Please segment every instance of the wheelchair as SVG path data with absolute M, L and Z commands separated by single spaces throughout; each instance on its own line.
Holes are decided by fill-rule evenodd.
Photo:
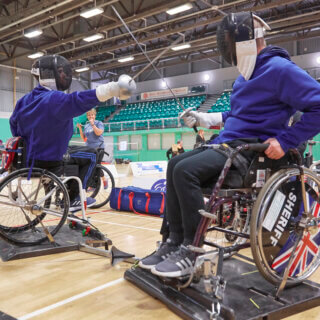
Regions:
M 293 286 L 308 278 L 320 265 L 320 201 L 319 197 L 320 185 L 319 177 L 311 170 L 302 166 L 301 156 L 297 150 L 290 150 L 289 154 L 281 163 L 267 158 L 263 152 L 269 145 L 263 144 L 243 144 L 232 150 L 206 204 L 205 209 L 198 212 L 202 215 L 193 243 L 188 249 L 195 253 L 196 258 L 191 275 L 177 280 L 176 286 L 180 290 L 200 281 L 204 284 L 205 292 L 222 300 L 225 283 L 222 276 L 223 260 L 242 249 L 250 247 L 254 262 L 262 276 L 270 283 L 277 286 L 277 297 L 284 288 Z M 257 152 L 244 177 L 240 176 L 236 170 L 232 171 L 232 164 L 239 153 L 246 150 Z M 226 148 L 219 145 L 209 145 L 210 148 Z
M 86 197 L 85 190 L 82 190 L 82 183 L 79 177 L 73 176 L 65 176 L 59 177 L 45 169 L 35 168 L 25 168 L 26 159 L 25 144 L 21 138 L 10 138 L 11 143 L 6 156 L 11 157 L 9 162 L 4 159 L 3 163 L 9 164 L 2 170 L 7 170 L 8 174 L 0 182 L 0 238 L 10 243 L 21 246 L 30 246 L 39 244 L 48 239 L 53 243 L 54 241 L 53 237 L 60 229 L 66 221 L 84 222 L 94 228 L 85 216 Z M 96 204 L 96 207 L 104 205 L 109 199 L 111 190 L 114 186 L 114 180 L 111 172 L 98 163 L 91 184 L 95 188 L 93 196 L 98 197 L 101 188 L 101 175 L 107 176 L 108 188 L 105 192 L 105 198 Z M 82 219 L 69 214 L 70 201 L 66 185 L 72 178 L 78 182 L 80 193 L 82 213 Z M 67 168 L 69 164 L 65 163 L 63 167 Z

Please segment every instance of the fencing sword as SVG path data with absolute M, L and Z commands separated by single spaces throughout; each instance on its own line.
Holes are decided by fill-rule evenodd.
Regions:
M 168 51 L 173 47 L 180 42 L 182 38 L 180 37 L 179 37 L 168 47 L 157 55 L 151 62 L 154 63 L 156 61 Z M 148 63 L 146 66 L 141 69 L 138 73 L 134 75 L 132 79 L 134 80 L 141 74 L 151 66 L 151 63 Z
M 172 89 L 168 85 L 166 81 L 160 72 L 154 64 L 154 61 L 151 60 L 144 49 L 142 48 L 140 43 L 139 42 L 133 34 L 128 26 L 122 18 L 118 12 L 113 5 L 110 5 L 114 12 L 121 22 L 127 31 L 136 43 L 138 46 L 140 50 L 146 58 L 151 66 L 152 66 L 154 70 L 160 78 L 166 84 L 166 88 L 167 87 L 179 106 L 183 109 L 182 110 L 186 111 L 186 109 L 180 102 L 177 97 L 174 93 Z M 193 128 L 195 132 L 199 132 L 198 131 L 195 125 Z

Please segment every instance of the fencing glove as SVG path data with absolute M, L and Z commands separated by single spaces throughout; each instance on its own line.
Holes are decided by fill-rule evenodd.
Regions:
M 184 122 L 188 127 L 193 128 L 194 126 L 199 127 L 210 128 L 211 126 L 215 126 L 221 124 L 222 124 L 222 114 L 221 112 L 215 113 L 203 113 L 195 111 L 194 112 L 192 107 L 190 107 L 181 114 L 180 116 L 184 121 Z
M 117 83 L 118 83 L 119 87 L 119 96 L 120 100 L 127 100 L 132 94 L 136 89 L 136 85 L 135 81 L 129 76 L 124 74 L 120 76 Z
M 132 94 L 136 89 L 136 84 L 135 82 L 130 76 L 126 75 L 121 75 L 118 80 L 117 82 L 110 82 L 106 84 L 99 85 L 96 89 L 96 95 L 98 99 L 100 102 L 104 102 L 113 97 L 117 97 L 121 100 L 127 100 Z

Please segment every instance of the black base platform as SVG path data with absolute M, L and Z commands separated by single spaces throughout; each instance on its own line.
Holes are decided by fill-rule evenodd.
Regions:
M 73 229 L 70 228 L 65 224 L 54 237 L 56 243 L 51 244 L 48 240 L 38 245 L 32 246 L 22 247 L 10 244 L 5 241 L 0 239 L 0 254 L 2 261 L 6 262 L 6 261 L 46 255 L 77 250 L 79 250 L 81 244 L 85 244 L 91 241 L 105 240 L 105 249 L 108 249 L 108 245 L 112 245 L 112 241 L 109 239 L 104 239 L 103 235 L 97 230 L 92 230 L 87 236 L 83 236 L 82 233 L 84 226 L 78 223 L 77 228 Z
M 244 262 L 238 259 L 233 258 L 225 261 L 223 267 L 223 276 L 227 282 L 223 300 L 221 304 L 221 310 L 218 319 L 239 320 L 261 319 L 262 320 L 281 319 L 291 315 L 320 305 L 320 285 L 310 281 L 306 281 L 292 288 L 286 289 L 282 292 L 279 300 L 275 300 L 274 296 L 276 291 L 274 287 L 261 276 L 255 266 Z M 159 278 L 148 271 L 138 267 L 125 271 L 125 278 L 149 294 L 166 304 L 168 308 L 184 319 L 189 319 L 200 320 L 210 319 L 210 313 L 212 309 L 212 304 L 215 300 L 205 293 L 203 286 L 200 282 L 180 291 L 171 286 L 166 284 Z
M 17 320 L 17 319 L 6 314 L 0 311 L 0 320 Z

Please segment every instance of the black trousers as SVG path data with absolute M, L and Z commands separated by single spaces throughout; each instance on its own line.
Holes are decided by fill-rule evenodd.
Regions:
M 190 243 L 193 239 L 201 217 L 199 213 L 199 209 L 204 209 L 204 201 L 201 186 L 218 179 L 221 171 L 226 161 L 226 157 L 212 149 L 201 147 L 185 153 L 184 153 L 173 158 L 169 161 L 167 171 L 166 210 L 161 232 L 166 239 L 169 230 L 170 236 Z
M 84 190 L 89 186 L 89 185 L 95 169 L 97 161 L 97 153 L 96 149 L 83 146 L 69 146 L 68 151 L 70 157 L 66 163 L 71 165 L 75 164 L 79 166 L 79 171 L 78 175 L 82 182 Z M 69 192 L 70 200 L 75 198 L 79 193 L 79 186 L 76 180 L 71 180 L 68 184 L 70 190 Z
M 77 146 L 68 148 L 68 152 L 69 156 L 67 161 L 49 161 L 35 160 L 34 167 L 45 169 L 53 173 L 59 177 L 64 174 L 64 166 L 70 164 L 75 164 L 79 167 L 78 175 L 82 182 L 83 188 L 87 187 L 94 172 L 97 160 L 96 150 L 88 147 L 83 146 L 79 147 Z M 73 201 L 79 194 L 79 186 L 77 180 L 70 180 L 67 184 L 70 201 Z

